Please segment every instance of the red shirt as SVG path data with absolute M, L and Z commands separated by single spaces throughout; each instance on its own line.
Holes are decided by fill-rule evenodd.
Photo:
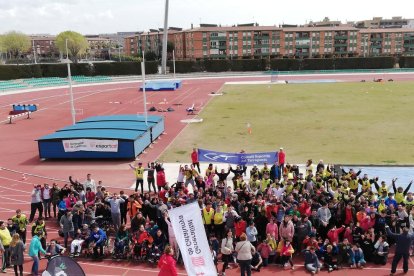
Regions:
M 241 234 L 245 233 L 246 229 L 246 225 L 247 225 L 246 221 L 242 220 L 238 222 L 235 222 L 235 233 L 236 231 L 235 236 L 240 238 Z
M 198 160 L 198 155 L 197 151 L 193 151 L 191 155 L 192 163 L 196 163 L 200 162 Z
M 285 152 L 281 151 L 283 152 L 279 152 L 278 155 L 278 160 L 279 164 L 284 164 L 285 162 Z
M 157 186 L 160 187 L 164 187 L 166 184 L 165 172 L 162 170 L 158 172 L 156 178 L 157 176 Z
M 159 198 L 165 203 L 167 203 L 167 198 L 166 196 L 167 190 L 163 190 L 165 189 L 161 190 L 158 194 Z
M 338 243 L 339 241 L 339 234 L 344 231 L 345 228 L 341 227 L 342 228 L 338 228 L 334 230 L 334 229 L 329 230 L 327 234 L 327 236 L 329 239 L 331 243 Z
M 160 272 L 159 272 L 158 276 L 177 276 L 176 263 L 176 262 L 172 256 L 171 255 L 163 254 L 160 259 L 158 263 L 158 268 L 160 268 Z

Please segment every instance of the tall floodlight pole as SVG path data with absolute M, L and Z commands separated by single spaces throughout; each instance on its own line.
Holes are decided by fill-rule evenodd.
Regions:
M 163 43 L 162 50 L 162 74 L 166 74 L 167 72 L 166 68 L 167 62 L 167 50 L 168 32 L 168 14 L 169 0 L 165 0 L 165 8 L 164 27 Z
M 176 76 L 175 73 L 176 73 L 175 62 L 175 50 L 173 50 L 173 77 L 175 81 Z
M 34 59 L 34 63 L 37 64 L 36 56 L 35 45 L 34 38 L 32 41 L 33 53 Z
M 146 98 L 145 75 L 145 53 L 144 51 L 142 52 L 143 58 L 141 63 L 142 79 L 143 95 L 144 107 L 144 111 L 145 123 L 148 127 L 147 116 L 147 105 Z
M 73 93 L 72 84 L 72 79 L 70 65 L 70 61 L 68 57 L 68 39 L 66 39 L 66 54 L 67 58 L 66 59 L 68 74 L 69 89 L 70 99 L 71 111 L 72 123 L 75 124 L 76 122 L 74 103 Z

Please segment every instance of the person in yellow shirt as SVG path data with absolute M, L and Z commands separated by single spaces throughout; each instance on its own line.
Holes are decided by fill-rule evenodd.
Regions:
M 4 248 L 2 255 L 2 267 L 1 272 L 6 273 L 6 268 L 11 265 L 10 264 L 10 244 L 12 240 L 11 234 L 6 226 L 6 224 L 4 221 L 0 221 L 0 240 Z
M 269 177 L 270 177 L 270 174 L 267 172 L 266 171 L 263 175 L 263 179 L 261 181 L 261 191 L 264 193 L 266 189 L 270 188 L 272 186 L 273 182 Z
M 139 191 L 138 190 L 138 188 L 141 184 L 141 192 L 143 195 L 144 191 L 144 172 L 146 169 L 142 166 L 142 162 L 139 162 L 137 166 L 134 166 L 130 164 L 129 165 L 132 170 L 134 170 L 135 175 L 136 179 L 136 183 L 135 192 Z
M 219 203 L 216 208 L 213 218 L 214 228 L 215 235 L 220 241 L 223 237 L 224 229 L 224 211 L 223 206 Z
M 402 187 L 400 187 L 396 188 L 395 182 L 396 182 L 398 178 L 394 178 L 392 181 L 392 185 L 395 196 L 395 199 L 398 204 L 400 204 L 405 201 L 405 197 L 410 189 L 411 186 L 413 182 L 412 180 L 404 191 Z
M 211 202 L 207 202 L 205 207 L 202 210 L 202 216 L 204 224 L 207 234 L 208 235 L 213 232 L 213 226 L 214 228 L 213 220 L 215 211 L 214 210 L 212 207 L 212 203 Z

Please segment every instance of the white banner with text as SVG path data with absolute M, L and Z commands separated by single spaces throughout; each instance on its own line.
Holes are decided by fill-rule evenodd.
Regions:
M 217 273 L 209 247 L 206 234 L 203 223 L 199 206 L 197 202 L 191 204 L 182 206 L 168 211 L 171 221 L 176 239 L 180 249 L 186 270 L 189 276 L 217 276 Z

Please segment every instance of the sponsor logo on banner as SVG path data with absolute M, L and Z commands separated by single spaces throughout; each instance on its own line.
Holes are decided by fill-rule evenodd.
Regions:
M 168 211 L 171 222 L 176 239 L 181 252 L 186 270 L 189 276 L 217 276 L 217 273 L 209 247 L 206 234 L 202 220 L 200 209 L 197 202 L 191 204 L 182 206 Z
M 200 162 L 216 162 L 233 164 L 244 165 L 262 164 L 262 163 L 266 162 L 270 164 L 277 161 L 277 156 L 276 151 L 274 152 L 248 153 L 226 153 L 207 150 L 202 149 L 198 149 L 198 156 Z
M 117 152 L 118 150 L 118 140 L 108 140 L 86 139 L 74 139 L 72 140 L 64 140 L 62 141 L 63 147 L 65 152 L 90 151 L 99 152 Z

